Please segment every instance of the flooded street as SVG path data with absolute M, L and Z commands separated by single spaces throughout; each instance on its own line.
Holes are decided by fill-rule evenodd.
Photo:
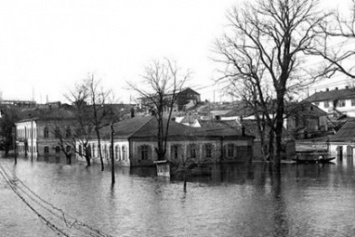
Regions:
M 11 159 L 0 159 L 2 171 L 10 177 L 16 190 L 23 196 L 24 200 L 20 199 L 7 183 L 4 177 L 0 175 L 0 236 L 18 237 L 58 236 L 56 231 L 61 230 L 69 236 L 90 236 L 74 224 L 74 219 L 111 236 L 323 236 L 355 236 L 355 166 L 351 163 L 319 164 L 283 164 L 281 175 L 273 174 L 268 164 L 257 163 L 214 166 L 212 176 L 204 177 L 188 177 L 187 192 L 183 192 L 183 183 L 178 177 L 167 180 L 157 178 L 153 168 L 128 169 L 118 168 L 116 175 L 116 185 L 111 186 L 111 174 L 108 167 L 102 173 L 99 166 L 87 167 L 83 164 L 70 165 L 41 161 L 20 160 L 15 167 Z M 53 207 L 59 208 L 64 212 L 65 220 L 59 219 L 64 215 L 54 216 L 58 210 Z M 32 191 L 37 195 L 32 199 L 24 194 Z M 56 229 L 38 216 L 40 215 L 59 229 Z M 43 201 L 47 201 L 52 208 L 44 208 Z M 25 199 L 38 213 L 25 204 Z

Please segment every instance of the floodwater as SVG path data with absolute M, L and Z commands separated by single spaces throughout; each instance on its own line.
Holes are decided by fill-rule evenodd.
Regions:
M 257 236 L 355 236 L 355 167 L 351 161 L 333 164 L 283 164 L 281 175 L 273 172 L 269 165 L 261 163 L 214 166 L 212 175 L 205 177 L 189 177 L 185 193 L 183 183 L 178 177 L 170 180 L 157 178 L 153 168 L 130 169 L 116 168 L 116 184 L 111 186 L 111 174 L 108 167 L 102 173 L 99 166 L 87 167 L 83 164 L 75 164 L 69 165 L 44 161 L 20 160 L 15 167 L 11 159 L 0 159 L 1 170 L 0 181 L 0 236 L 12 237 L 63 236 L 248 236 L 252 237 Z

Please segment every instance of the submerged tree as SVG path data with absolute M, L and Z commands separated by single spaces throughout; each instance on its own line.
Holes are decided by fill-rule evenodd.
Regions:
M 217 44 L 217 49 L 222 57 L 221 61 L 227 66 L 223 79 L 229 79 L 244 84 L 246 80 L 256 85 L 257 99 L 269 125 L 275 135 L 276 151 L 276 155 L 273 160 L 276 168 L 280 168 L 282 145 L 282 138 L 285 103 L 286 95 L 293 89 L 301 86 L 304 79 L 299 75 L 304 61 L 299 58 L 304 56 L 304 52 L 310 48 L 317 35 L 313 30 L 326 16 L 320 16 L 320 11 L 318 7 L 318 1 L 314 0 L 302 0 L 298 1 L 284 0 L 258 0 L 258 1 L 246 4 L 239 8 L 234 8 L 228 15 L 231 25 L 230 30 L 223 39 L 219 40 Z M 273 111 L 269 108 L 266 100 L 263 100 L 265 93 L 261 85 L 269 84 L 272 85 L 273 90 L 271 95 L 275 105 L 275 110 Z M 266 71 L 261 75 L 262 71 Z
M 156 152 L 159 160 L 164 160 L 167 148 L 167 143 L 169 127 L 174 106 L 176 106 L 177 96 L 190 74 L 189 72 L 182 72 L 175 63 L 168 59 L 161 60 L 163 61 L 153 60 L 145 69 L 145 74 L 143 75 L 143 79 L 140 85 L 138 85 L 128 82 L 129 87 L 131 88 L 139 94 L 143 106 L 147 107 L 155 117 L 158 123 L 157 140 L 157 145 Z

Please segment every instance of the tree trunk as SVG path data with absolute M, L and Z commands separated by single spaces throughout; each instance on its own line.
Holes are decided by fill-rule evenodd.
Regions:
M 270 129 L 269 134 L 269 140 L 268 155 L 270 161 L 274 161 L 274 133 L 272 129 Z
M 276 153 L 275 160 L 274 164 L 276 171 L 280 171 L 281 163 L 282 140 L 283 124 L 284 104 L 284 90 L 281 90 L 281 92 L 278 92 L 277 97 L 277 103 L 276 122 L 275 132 L 276 138 L 275 140 L 276 144 Z
M 104 171 L 104 164 L 102 155 L 101 146 L 101 140 L 100 133 L 97 127 L 95 127 L 96 135 L 97 135 L 98 145 L 98 149 L 101 165 L 101 171 Z

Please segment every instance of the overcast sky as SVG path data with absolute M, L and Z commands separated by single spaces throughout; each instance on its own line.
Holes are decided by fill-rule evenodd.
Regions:
M 214 54 L 212 50 L 214 41 L 223 34 L 223 27 L 227 24 L 226 17 L 226 11 L 236 4 L 240 4 L 241 0 L 30 0 L 0 0 L 0 90 L 2 94 L 2 99 L 14 99 L 29 100 L 33 98 L 38 102 L 45 102 L 48 95 L 49 101 L 63 100 L 63 94 L 89 73 L 93 72 L 104 82 L 105 86 L 112 88 L 121 101 L 128 103 L 131 92 L 126 90 L 126 81 L 139 81 L 143 72 L 143 68 L 151 59 L 166 57 L 176 60 L 181 67 L 191 69 L 193 73 L 190 83 L 191 87 L 201 93 L 203 99 L 213 100 L 214 90 L 216 101 L 220 98 L 217 86 L 211 86 L 216 75 L 215 71 L 216 65 L 211 59 Z

